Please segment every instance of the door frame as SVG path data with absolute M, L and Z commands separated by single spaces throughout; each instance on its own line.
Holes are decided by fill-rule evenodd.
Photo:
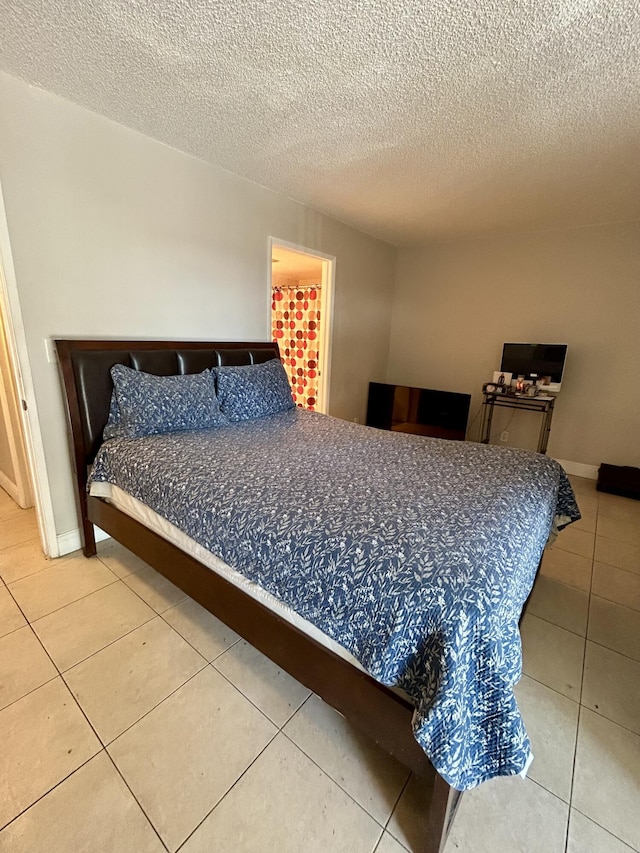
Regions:
M 45 454 L 30 365 L 26 334 L 23 321 L 18 288 L 11 248 L 10 237 L 1 182 L 0 183 L 0 311 L 2 315 L 6 343 L 15 389 L 19 403 L 18 411 L 25 445 L 28 468 L 42 545 L 46 556 L 57 557 L 59 552 L 50 487 L 47 472 Z
M 335 283 L 335 273 L 336 257 L 289 241 L 269 236 L 268 241 L 268 264 L 267 268 L 268 288 L 268 328 L 271 335 L 272 271 L 272 258 L 273 248 L 277 246 L 316 258 L 322 262 L 322 304 L 323 320 L 320 327 L 320 344 L 324 365 L 321 361 L 321 370 L 319 387 L 320 397 L 322 404 L 317 410 L 325 414 L 329 413 L 330 391 L 331 359 L 333 332 L 333 314 Z
M 13 482 L 4 471 L 0 471 L 0 485 L 22 509 L 33 506 L 32 492 L 28 467 L 26 457 L 26 451 L 24 437 L 22 431 L 19 411 L 20 405 L 15 389 L 3 314 L 0 310 L 0 353 L 1 365 L 0 370 L 2 374 L 0 384 L 0 411 L 5 429 L 13 474 Z M 17 429 L 14 427 L 17 420 Z

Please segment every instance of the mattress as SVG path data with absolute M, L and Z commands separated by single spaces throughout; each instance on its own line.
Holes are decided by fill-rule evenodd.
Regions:
M 465 790 L 493 776 L 520 774 L 530 760 L 530 745 L 512 689 L 521 676 L 521 650 L 518 621 L 554 523 L 560 525 L 580 517 L 566 473 L 551 459 L 528 451 L 433 439 L 376 430 L 298 409 L 215 429 L 110 440 L 103 443 L 93 466 L 91 490 L 116 485 L 240 575 L 256 597 L 268 594 L 291 612 L 289 620 L 304 619 L 306 633 L 317 631 L 379 682 L 405 691 L 415 705 L 413 734 L 441 775 L 451 786 Z
M 365 671 L 357 659 L 309 621 L 303 618 L 294 610 L 204 548 L 177 527 L 137 499 L 112 483 L 94 482 L 90 486 L 89 493 L 93 496 L 106 499 L 112 505 L 179 548 L 253 598 L 257 600 L 279 616 L 340 657 L 346 660 L 360 670 Z M 405 696 L 404 691 L 397 691 Z

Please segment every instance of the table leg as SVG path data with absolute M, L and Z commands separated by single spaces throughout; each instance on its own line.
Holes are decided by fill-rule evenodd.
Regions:
M 538 448 L 538 452 L 542 454 L 546 454 L 552 419 L 553 409 L 551 407 L 545 411 L 542 422 Z
M 488 399 L 483 402 L 483 411 L 481 437 L 481 443 L 489 444 L 491 432 L 493 413 L 494 407 L 493 400 L 489 401 Z

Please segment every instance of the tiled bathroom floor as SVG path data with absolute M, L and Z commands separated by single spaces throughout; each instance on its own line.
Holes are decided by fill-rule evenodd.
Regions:
M 154 571 L 112 541 L 100 544 L 99 558 L 87 562 L 79 553 L 53 562 L 41 557 L 33 512 L 20 510 L 0 491 L 0 853 L 130 853 L 179 850 L 183 853 L 402 853 L 422 829 L 419 790 L 403 769 L 359 736 L 340 717 Z M 597 493 L 593 482 L 572 478 L 584 517 L 548 550 L 523 622 L 524 675 L 516 691 L 536 756 L 527 780 L 503 779 L 487 783 L 464 796 L 446 850 L 473 853 L 619 853 L 640 849 L 640 502 Z

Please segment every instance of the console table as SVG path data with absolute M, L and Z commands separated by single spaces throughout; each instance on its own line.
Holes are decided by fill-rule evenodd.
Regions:
M 494 408 L 509 408 L 535 412 L 542 415 L 537 451 L 542 454 L 546 453 L 555 402 L 555 397 L 546 398 L 532 397 L 512 394 L 504 395 L 483 392 L 484 399 L 482 413 L 481 443 L 490 444 Z

